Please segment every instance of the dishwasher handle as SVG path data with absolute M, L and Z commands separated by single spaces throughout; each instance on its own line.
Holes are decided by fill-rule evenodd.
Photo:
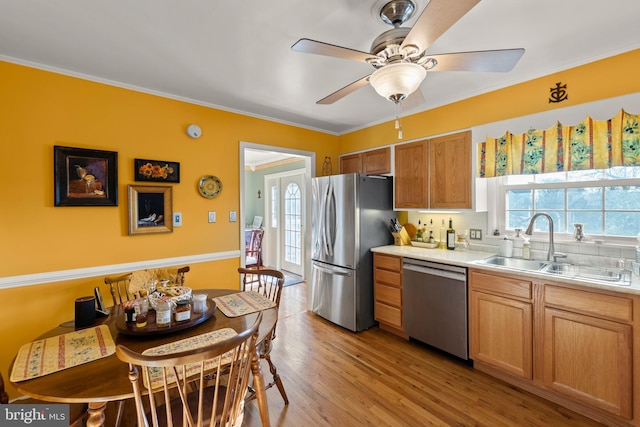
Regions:
M 403 264 L 403 270 L 413 271 L 418 273 L 447 278 L 459 281 L 466 282 L 466 274 L 461 272 L 457 272 L 444 270 L 433 268 L 420 266 L 412 264 Z

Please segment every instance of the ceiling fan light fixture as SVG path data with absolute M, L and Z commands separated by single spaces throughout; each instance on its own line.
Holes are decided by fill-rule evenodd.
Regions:
M 422 66 L 412 63 L 407 62 L 387 65 L 373 72 L 369 79 L 370 83 L 379 95 L 396 103 L 404 99 L 419 88 L 426 76 L 426 70 Z

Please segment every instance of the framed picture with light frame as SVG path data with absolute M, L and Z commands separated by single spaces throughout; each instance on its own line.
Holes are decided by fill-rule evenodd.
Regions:
M 156 186 L 128 185 L 129 211 L 129 235 L 153 234 L 158 233 L 169 233 L 173 231 L 172 186 Z

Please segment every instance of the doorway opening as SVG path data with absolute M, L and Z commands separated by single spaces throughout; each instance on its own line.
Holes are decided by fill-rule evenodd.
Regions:
M 315 153 L 244 142 L 240 142 L 240 216 L 244 221 L 241 231 L 241 265 L 246 265 L 245 252 L 249 231 L 255 226 L 254 219 L 258 220 L 264 230 L 261 258 L 263 267 L 274 268 L 283 271 L 287 277 L 285 285 L 306 280 L 306 272 L 311 272 L 310 259 L 304 254 L 309 253 L 311 237 L 311 218 L 310 201 L 311 178 L 315 176 Z

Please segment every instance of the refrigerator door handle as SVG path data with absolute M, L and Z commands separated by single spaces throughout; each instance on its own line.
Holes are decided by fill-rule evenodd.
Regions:
M 333 186 L 331 183 L 327 187 L 327 192 L 325 195 L 325 203 L 323 227 L 323 244 L 326 256 L 333 257 L 333 248 L 335 236 L 334 227 L 335 229 L 335 198 Z M 334 236 L 332 240 L 332 235 Z
M 313 262 L 313 267 L 323 272 L 331 274 L 336 275 L 347 277 L 351 277 L 352 276 L 354 272 L 352 270 L 344 269 L 337 267 L 329 268 L 315 262 Z

